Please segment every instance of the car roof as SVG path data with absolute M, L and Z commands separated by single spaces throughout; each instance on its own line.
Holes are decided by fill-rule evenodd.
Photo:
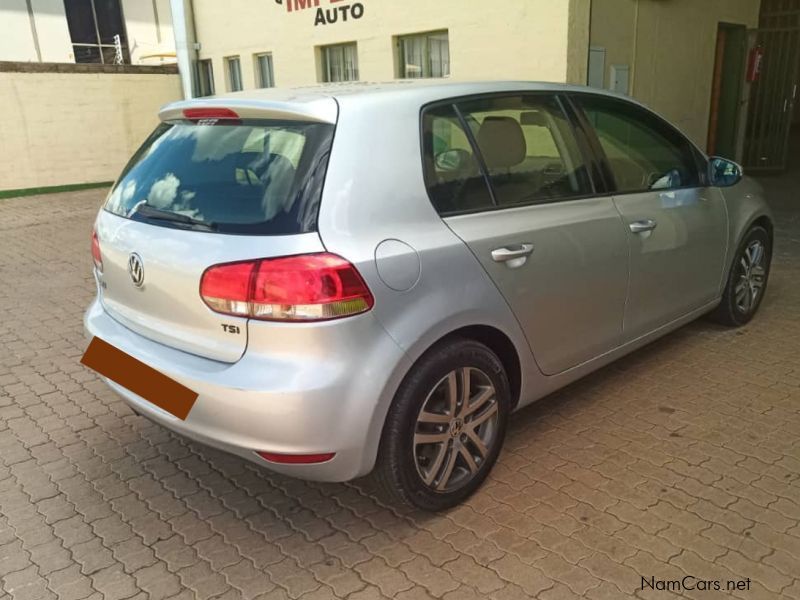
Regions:
M 543 91 L 564 92 L 593 91 L 610 94 L 604 90 L 597 90 L 583 86 L 547 82 L 508 80 L 486 81 L 455 81 L 436 79 L 405 79 L 386 82 L 349 82 L 320 84 L 287 88 L 265 88 L 235 92 L 216 96 L 220 98 L 240 98 L 293 101 L 309 101 L 325 98 L 345 99 L 354 96 L 383 95 L 396 95 L 405 97 L 416 94 L 427 97 L 437 94 L 443 98 L 474 94 L 508 91 Z
M 389 82 L 354 82 L 314 85 L 286 88 L 267 88 L 248 90 L 176 102 L 163 107 L 160 114 L 162 120 L 180 118 L 182 109 L 196 107 L 230 107 L 244 115 L 264 112 L 312 121 L 336 122 L 337 105 L 368 101 L 370 97 L 386 102 L 396 101 L 406 103 L 410 102 L 420 105 L 460 96 L 523 91 L 544 91 L 558 93 L 593 93 L 621 98 L 636 103 L 632 98 L 604 90 L 582 86 L 545 82 L 504 80 L 492 81 L 455 81 L 429 79 L 425 80 L 400 80 Z

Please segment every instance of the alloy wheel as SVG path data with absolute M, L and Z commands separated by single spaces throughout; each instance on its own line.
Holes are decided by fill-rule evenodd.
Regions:
M 756 308 L 766 280 L 766 269 L 765 264 L 766 250 L 762 241 L 753 239 L 744 250 L 737 265 L 737 276 L 734 291 L 734 297 L 736 308 L 743 314 L 748 314 Z
M 463 367 L 450 372 L 437 383 L 429 393 L 418 414 L 413 443 L 414 459 L 418 473 L 425 485 L 437 492 L 450 492 L 465 485 L 474 478 L 486 460 L 497 436 L 499 410 L 496 390 L 489 377 L 479 369 L 471 367 Z

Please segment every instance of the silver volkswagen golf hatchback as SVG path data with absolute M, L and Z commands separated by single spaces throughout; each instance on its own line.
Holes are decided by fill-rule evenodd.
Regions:
M 160 113 L 161 122 L 124 169 L 97 218 L 91 244 L 98 295 L 84 316 L 87 333 L 196 393 L 187 415 L 170 410 L 166 391 L 145 397 L 107 377 L 108 384 L 138 413 L 193 440 L 239 455 L 280 473 L 319 481 L 345 481 L 371 473 L 396 499 L 430 511 L 454 506 L 478 488 L 498 458 L 510 413 L 706 313 L 732 327 L 748 323 L 760 305 L 769 274 L 773 226 L 761 189 L 732 162 L 708 157 L 675 127 L 631 99 L 581 87 L 519 82 L 453 83 L 424 82 L 252 91 L 169 104 Z

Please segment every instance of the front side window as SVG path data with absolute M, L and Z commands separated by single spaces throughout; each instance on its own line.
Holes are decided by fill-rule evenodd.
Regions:
M 231 57 L 225 59 L 228 78 L 228 90 L 232 92 L 243 90 L 242 82 L 240 61 L 239 57 Z
M 594 129 L 613 173 L 618 191 L 630 193 L 652 190 L 664 190 L 700 186 L 700 180 L 695 151 L 689 141 L 674 129 L 646 110 L 631 103 L 611 98 L 587 95 L 574 97 Z
M 268 53 L 255 55 L 257 84 L 261 88 L 266 88 L 275 87 L 272 55 Z
M 120 0 L 64 0 L 64 7 L 71 39 L 74 58 L 76 63 L 129 64 L 130 60 L 127 38 L 123 21 Z
M 447 31 L 440 31 L 421 34 L 402 36 L 398 38 L 399 56 L 399 78 L 438 78 L 450 76 L 449 36 Z
M 332 82 L 359 81 L 357 46 L 355 43 L 320 47 L 322 78 L 322 82 Z
M 157 225 L 224 233 L 244 233 L 270 235 L 283 235 L 307 232 L 315 230 L 317 212 L 334 126 L 326 124 L 288 121 L 220 121 L 216 124 L 197 124 L 185 122 L 165 123 L 160 125 L 129 162 L 107 200 L 105 209 L 117 215 Z

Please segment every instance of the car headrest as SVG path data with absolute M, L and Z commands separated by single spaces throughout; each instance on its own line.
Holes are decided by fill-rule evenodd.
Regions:
M 521 113 L 520 118 L 521 125 L 544 127 L 548 126 L 547 118 L 544 113 L 538 110 L 532 110 Z
M 511 117 L 503 116 L 488 116 L 483 121 L 478 131 L 478 145 L 488 168 L 507 168 L 521 163 L 525 158 L 527 148 L 522 128 L 517 120 Z

